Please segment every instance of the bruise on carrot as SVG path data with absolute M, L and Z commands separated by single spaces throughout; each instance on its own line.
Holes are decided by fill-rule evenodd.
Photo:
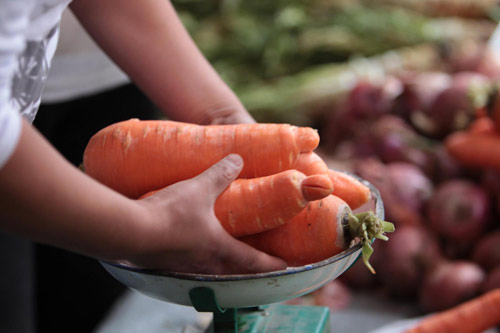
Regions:
M 232 182 L 228 188 L 217 198 L 214 207 L 215 214 L 228 233 L 235 237 L 254 234 L 280 226 L 301 212 L 306 206 L 309 201 L 321 199 L 331 194 L 332 190 L 331 182 L 328 177 L 322 175 L 306 176 L 297 170 L 288 170 L 271 176 L 249 179 L 238 179 Z M 154 194 L 154 191 L 140 197 L 142 199 Z
M 484 133 L 486 132 L 474 133 L 462 131 L 460 132 L 456 132 L 446 138 L 445 142 L 445 146 L 450 155 L 454 157 L 459 163 L 467 167 L 478 168 L 490 168 L 497 171 L 500 171 L 500 133 Z
M 464 333 L 481 332 L 500 324 L 500 287 L 484 294 L 447 310 L 431 315 L 420 322 L 415 326 L 406 331 L 405 333 Z
M 363 244 L 362 257 L 366 266 L 375 273 L 368 260 L 373 250 L 370 242 L 375 238 L 386 240 L 385 232 L 390 232 L 394 230 L 394 224 L 380 220 L 371 212 L 354 214 L 345 201 L 333 195 L 326 196 L 326 198 L 308 203 L 307 207 L 285 224 L 276 228 L 260 233 L 240 238 L 244 242 L 259 250 L 283 259 L 291 266 L 299 266 L 314 263 L 326 259 L 347 249 L 355 238 L 359 238 Z
M 215 125 L 205 126 L 162 120 L 143 121 L 132 119 L 108 126 L 97 133 L 91 138 L 84 152 L 83 164 L 86 173 L 102 183 L 131 198 L 137 198 L 142 194 L 196 176 L 232 152 L 238 154 L 244 159 L 244 166 L 239 178 L 252 178 L 266 176 L 290 169 L 300 153 L 314 150 L 320 141 L 316 130 L 306 127 L 298 127 L 285 124 L 257 124 Z

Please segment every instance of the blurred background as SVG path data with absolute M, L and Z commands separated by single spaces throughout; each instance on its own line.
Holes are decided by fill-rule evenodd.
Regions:
M 386 209 L 386 219 L 396 224 L 396 232 L 389 235 L 390 242 L 376 241 L 372 264 L 378 273 L 374 276 L 359 262 L 341 277 L 320 290 L 290 303 L 330 306 L 336 332 L 366 332 L 395 320 L 417 316 L 445 309 L 500 285 L 500 165 L 496 170 L 489 164 L 472 166 L 454 158 L 446 148 L 445 141 L 453 134 L 471 130 L 496 131 L 487 116 L 495 108 L 500 75 L 500 57 L 488 44 L 500 18 L 500 4 L 495 0 L 310 0 L 243 1 L 239 0 L 172 0 L 182 20 L 198 46 L 258 122 L 286 123 L 317 128 L 321 138 L 319 152 L 332 168 L 353 172 L 373 183 L 380 190 Z M 79 296 L 82 308 L 53 321 L 49 312 L 61 314 L 67 293 L 49 270 L 38 272 L 42 282 L 40 308 L 45 308 L 46 332 L 58 330 L 53 325 L 66 317 L 69 325 L 77 315 L 85 332 L 102 320 L 109 306 L 123 291 L 123 287 L 109 277 L 96 262 L 92 261 L 93 270 L 84 269 L 96 279 L 91 288 L 109 296 L 97 307 L 94 297 L 86 301 L 83 290 Z M 81 150 L 95 130 L 120 119 L 111 116 L 102 123 L 93 122 L 82 136 L 79 151 L 64 153 L 81 157 Z M 114 97 L 94 101 L 96 119 L 102 119 L 102 109 L 122 100 L 118 91 Z M 74 257 L 64 259 L 62 254 L 39 252 L 51 263 L 56 256 L 62 261 L 78 263 Z M 136 103 L 156 116 L 154 106 L 144 107 L 142 96 L 137 96 Z M 126 79 L 118 79 L 116 85 L 125 89 L 133 89 Z M 43 118 L 39 118 L 38 127 L 53 130 L 54 124 L 43 125 Z M 90 305 L 96 310 L 90 319 L 87 309 Z M 79 129 L 84 121 L 76 117 L 75 126 Z M 94 108 L 84 104 L 82 115 Z M 56 300 L 55 290 L 60 290 L 60 301 Z M 58 138 L 63 145 L 67 145 L 67 138 Z M 45 98 L 49 106 L 56 101 Z M 69 119 L 60 120 L 66 127 Z M 81 271 L 82 280 L 88 279 Z

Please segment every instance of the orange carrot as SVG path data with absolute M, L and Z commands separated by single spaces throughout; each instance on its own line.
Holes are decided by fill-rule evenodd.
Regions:
M 500 324 L 500 287 L 447 310 L 431 315 L 420 322 L 414 327 L 406 331 L 406 333 L 479 333 Z
M 309 264 L 326 259 L 347 249 L 355 238 L 359 237 L 363 245 L 363 260 L 369 269 L 374 272 L 368 261 L 372 251 L 371 242 L 374 237 L 379 239 L 388 240 L 384 233 L 395 230 L 392 223 L 379 220 L 373 213 L 369 212 L 354 215 L 346 202 L 332 194 L 325 198 L 317 201 L 310 202 L 305 209 L 282 226 L 257 234 L 240 238 L 246 243 L 260 250 L 283 259 L 291 266 L 297 266 Z
M 238 179 L 232 182 L 228 188 L 218 197 L 215 203 L 215 214 L 225 229 L 235 237 L 254 234 L 280 226 L 301 212 L 306 206 L 309 201 L 321 199 L 332 193 L 332 187 L 330 179 L 324 175 L 306 176 L 297 170 L 288 170 L 271 176 L 249 179 Z M 151 196 L 155 191 L 143 195 L 140 199 Z
M 351 209 L 355 209 L 360 207 L 366 203 L 370 200 L 371 194 L 370 189 L 364 184 L 352 176 L 340 171 L 330 170 L 329 169 L 328 173 L 334 187 L 334 191 L 333 194 L 341 198 L 348 203 Z
M 234 153 L 240 154 L 244 161 L 244 165 L 240 178 L 250 178 L 266 176 L 290 169 L 299 153 L 315 150 L 319 142 L 319 136 L 314 129 L 306 127 L 297 127 L 286 124 L 251 124 L 203 126 L 169 121 L 142 121 L 132 119 L 108 126 L 97 133 L 91 138 L 85 150 L 83 164 L 85 172 L 95 179 L 129 197 L 136 198 L 146 192 L 167 186 L 179 181 L 194 177 L 229 154 Z
M 292 168 L 302 172 L 307 175 L 320 174 L 328 174 L 328 166 L 320 156 L 314 152 L 305 152 L 307 153 L 302 153 L 298 155 L 296 160 L 292 167 Z
M 458 162 L 467 167 L 480 168 L 490 168 L 500 172 L 500 133 L 473 133 L 460 131 L 462 132 L 456 132 L 445 139 L 445 146 L 447 150 Z
M 496 130 L 495 124 L 491 118 L 484 116 L 480 117 L 479 117 L 472 122 L 469 126 L 467 130 L 470 133 L 494 133 Z
M 332 182 L 334 190 L 333 194 L 347 202 L 351 209 L 355 209 L 366 203 L 370 198 L 370 189 L 364 184 L 359 181 L 355 178 L 343 172 L 332 170 L 330 170 L 322 158 L 314 152 L 300 153 L 292 168 L 299 170 L 307 175 L 318 174 L 327 174 L 330 178 Z

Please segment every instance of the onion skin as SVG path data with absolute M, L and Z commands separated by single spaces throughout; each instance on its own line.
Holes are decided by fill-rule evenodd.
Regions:
M 445 310 L 473 297 L 479 294 L 480 289 L 486 278 L 486 274 L 482 268 L 474 262 L 461 260 L 463 261 L 446 261 L 437 266 L 426 275 L 419 291 L 418 303 L 422 310 L 426 312 L 432 312 Z
M 378 277 L 390 294 L 398 298 L 413 298 L 416 294 L 421 284 L 425 274 L 441 261 L 442 256 L 436 239 L 424 228 L 412 226 L 405 226 L 397 229 L 392 235 L 389 242 L 384 242 L 379 250 L 380 263 L 377 267 Z
M 413 125 L 421 132 L 428 136 L 436 138 L 442 138 L 451 133 L 458 130 L 464 130 L 474 120 L 477 113 L 477 108 L 485 105 L 489 92 L 490 82 L 488 78 L 481 74 L 473 72 L 462 72 L 454 75 L 453 80 L 451 85 L 443 90 L 438 94 L 430 107 L 426 109 L 420 109 L 416 110 L 411 114 L 410 119 Z
M 481 187 L 487 191 L 490 195 L 500 195 L 500 172 L 495 171 L 495 170 L 488 169 L 483 171 L 481 177 L 480 181 Z
M 500 79 L 500 61 L 495 52 L 485 45 L 474 45 L 470 42 L 467 46 L 466 44 L 462 52 L 457 52 L 449 61 L 451 70 L 455 72 L 468 71 L 476 72 L 486 76 L 490 79 L 496 80 Z
M 473 260 L 487 270 L 490 270 L 497 266 L 500 266 L 500 230 L 496 230 L 491 233 L 486 235 L 479 239 L 474 248 L 472 252 L 472 260 Z
M 433 165 L 432 157 L 426 150 L 429 145 L 428 140 L 419 135 L 416 131 L 401 118 L 391 115 L 385 115 L 374 121 L 369 130 L 369 143 L 373 146 L 373 150 L 378 158 L 385 163 L 398 162 L 407 162 L 416 165 L 426 172 L 431 172 Z
M 452 76 L 448 73 L 436 71 L 427 72 L 407 73 L 402 78 L 404 89 L 397 102 L 397 112 L 408 120 L 411 113 L 417 110 L 425 110 L 429 109 L 440 92 L 444 90 L 450 86 L 452 82 Z
M 343 141 L 359 137 L 364 132 L 361 128 L 368 130 L 373 122 L 381 116 L 389 113 L 392 109 L 396 99 L 403 89 L 400 80 L 389 75 L 383 82 L 373 82 L 366 80 L 359 81 L 355 85 L 338 105 L 327 121 L 326 128 L 322 130 L 321 137 L 324 147 L 333 151 Z
M 390 177 L 395 186 L 396 195 L 400 197 L 402 201 L 412 209 L 417 212 L 422 210 L 427 202 L 433 194 L 434 187 L 432 183 L 426 175 L 416 166 L 410 163 L 396 162 L 387 164 L 387 170 Z
M 423 223 L 421 212 L 432 195 L 433 187 L 430 181 L 421 170 L 414 165 L 401 162 L 385 164 L 376 159 L 366 159 L 358 161 L 355 167 L 355 172 L 362 178 L 372 183 L 380 192 L 385 208 L 387 219 L 393 222 L 396 226 L 411 225 L 422 225 Z
M 498 266 L 489 271 L 485 280 L 481 287 L 481 292 L 484 293 L 490 291 L 494 289 L 500 288 L 500 266 Z
M 433 229 L 440 235 L 449 240 L 460 242 L 470 243 L 477 239 L 487 228 L 490 218 L 490 201 L 489 197 L 483 189 L 478 185 L 466 179 L 454 179 L 442 183 L 436 188 L 432 197 L 429 201 L 427 213 L 429 225 Z
M 439 144 L 433 149 L 431 154 L 434 162 L 434 167 L 430 176 L 430 177 L 434 183 L 440 183 L 444 181 L 452 179 L 461 177 L 464 175 L 464 171 L 459 162 L 448 153 L 443 144 Z

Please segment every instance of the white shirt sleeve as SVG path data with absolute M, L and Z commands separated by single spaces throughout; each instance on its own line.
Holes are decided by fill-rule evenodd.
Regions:
M 29 13 L 33 4 L 32 0 L 0 0 L 0 169 L 4 166 L 14 151 L 19 140 L 21 129 L 21 116 L 10 104 L 12 92 L 13 75 L 18 65 L 18 56 L 24 49 L 26 42 L 25 35 L 29 20 Z

